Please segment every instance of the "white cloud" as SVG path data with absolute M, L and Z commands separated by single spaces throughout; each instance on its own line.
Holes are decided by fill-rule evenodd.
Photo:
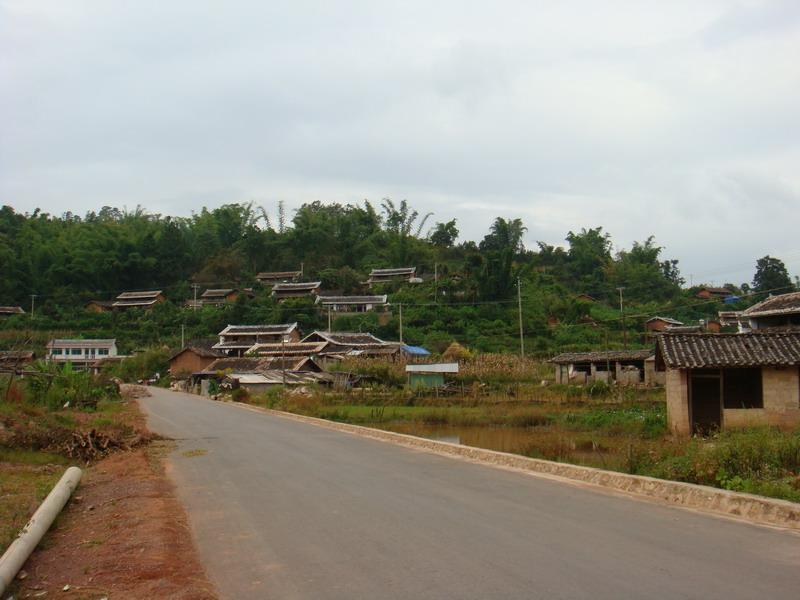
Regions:
M 797 2 L 525 2 L 470 3 L 452 2 L 183 2 L 86 2 L 0 2 L 0 200 L 20 210 L 85 211 L 104 205 L 143 205 L 157 212 L 186 214 L 202 205 L 253 199 L 269 203 L 283 198 L 292 206 L 315 199 L 345 202 L 386 197 L 404 198 L 442 221 L 456 216 L 465 238 L 481 238 L 493 216 L 521 217 L 529 227 L 528 242 L 562 243 L 567 231 L 603 224 L 620 247 L 653 234 L 687 272 L 743 281 L 751 277 L 755 259 L 767 253 L 795 257 L 793 218 L 800 194 L 797 160 L 800 154 L 800 74 L 795 65 L 800 49 Z M 786 259 L 797 273 L 798 258 Z

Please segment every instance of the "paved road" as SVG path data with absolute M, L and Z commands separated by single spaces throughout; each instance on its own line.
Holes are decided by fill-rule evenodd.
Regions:
M 596 599 L 647 598 L 800 599 L 800 535 L 649 503 L 541 478 L 416 451 L 184 394 L 153 389 L 153 397 L 142 399 L 152 430 L 180 440 L 169 469 L 188 512 L 202 561 L 225 598 L 391 599 L 396 598 L 491 598 Z

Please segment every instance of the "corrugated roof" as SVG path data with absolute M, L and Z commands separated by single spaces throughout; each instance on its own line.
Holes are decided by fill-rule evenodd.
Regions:
M 793 292 L 770 297 L 750 307 L 740 314 L 744 317 L 756 317 L 800 313 L 800 292 Z
M 653 354 L 653 350 L 649 349 L 641 350 L 615 350 L 607 351 L 577 352 L 561 353 L 549 361 L 558 364 L 569 364 L 587 362 L 595 362 L 612 361 L 610 362 L 633 360 L 645 360 Z
M 718 334 L 710 333 L 690 334 L 664 333 L 657 337 L 657 363 L 668 368 L 708 368 L 800 365 L 800 332 L 765 332 Z
M 0 306 L 0 314 L 22 314 L 25 312 L 21 307 L 17 306 Z

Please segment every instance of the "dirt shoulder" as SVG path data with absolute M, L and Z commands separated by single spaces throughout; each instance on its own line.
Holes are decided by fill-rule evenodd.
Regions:
M 16 581 L 14 595 L 18 598 L 45 598 L 52 597 L 96 599 L 105 598 L 148 599 L 153 598 L 212 599 L 217 597 L 196 555 L 184 509 L 175 497 L 174 490 L 164 471 L 163 458 L 172 446 L 170 442 L 158 440 L 125 452 L 114 453 L 86 469 L 79 488 L 48 534 L 23 568 L 24 576 Z M 144 420 L 134 402 L 130 402 L 134 410 L 133 419 L 144 434 Z

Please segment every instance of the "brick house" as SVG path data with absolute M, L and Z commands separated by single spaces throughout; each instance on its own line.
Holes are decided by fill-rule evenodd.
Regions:
M 171 375 L 175 378 L 185 377 L 195 372 L 202 371 L 217 359 L 227 356 L 223 351 L 213 348 L 214 340 L 206 342 L 192 342 L 174 354 L 169 360 L 169 370 Z
M 800 424 L 800 331 L 773 331 L 732 334 L 699 333 L 695 334 L 664 333 L 658 336 L 656 351 L 656 369 L 666 372 L 667 419 L 670 429 L 677 434 L 705 433 L 718 429 L 763 425 L 794 426 Z

